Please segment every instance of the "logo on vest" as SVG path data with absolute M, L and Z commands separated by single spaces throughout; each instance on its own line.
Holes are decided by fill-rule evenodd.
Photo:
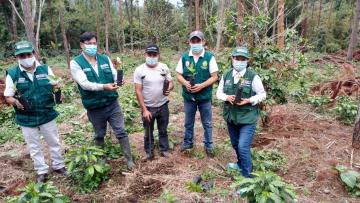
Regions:
M 231 80 L 225 80 L 225 85 L 231 85 Z
M 18 83 L 26 83 L 27 82 L 25 78 L 22 77 L 18 79 Z
M 207 69 L 208 65 L 208 62 L 207 61 L 203 61 L 202 65 L 202 69 Z
M 37 76 L 36 74 L 36 79 L 40 80 L 47 79 L 47 74 L 38 74 Z
M 189 61 L 186 61 L 185 64 L 186 67 L 189 67 L 190 63 Z
M 251 85 L 251 81 L 247 80 L 243 80 L 241 83 L 242 86 L 250 86 Z
M 106 69 L 110 66 L 107 64 L 104 64 L 100 65 L 101 69 Z
M 91 72 L 91 69 L 89 68 L 84 68 L 83 71 L 86 72 Z

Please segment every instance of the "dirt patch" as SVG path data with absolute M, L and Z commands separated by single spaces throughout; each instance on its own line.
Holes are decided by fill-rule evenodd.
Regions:
M 133 202 L 133 200 L 137 200 L 144 199 L 151 197 L 157 197 L 161 194 L 162 190 L 162 186 L 165 184 L 161 181 L 153 178 L 146 178 L 143 176 L 138 174 L 134 179 L 129 188 L 127 192 L 130 194 L 127 198 L 128 201 Z
M 145 175 L 156 175 L 154 174 L 174 175 L 176 171 L 174 169 L 175 164 L 173 162 L 169 161 L 163 161 L 165 162 L 161 162 L 154 165 L 150 165 L 144 166 L 141 168 L 141 173 Z

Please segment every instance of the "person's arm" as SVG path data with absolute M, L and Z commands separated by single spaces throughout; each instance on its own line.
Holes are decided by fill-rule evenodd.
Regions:
M 252 90 L 257 94 L 247 99 L 242 99 L 242 101 L 237 105 L 244 105 L 250 103 L 254 106 L 255 105 L 256 105 L 262 101 L 266 99 L 266 93 L 264 89 L 263 85 L 259 76 L 257 75 L 256 75 L 253 80 L 252 85 Z
M 265 100 L 266 98 L 266 92 L 263 85 L 261 80 L 259 76 L 257 75 L 256 75 L 253 80 L 252 87 L 253 91 L 257 94 L 249 98 L 250 102 L 252 105 L 256 105 L 261 102 Z
M 235 95 L 229 95 L 225 94 L 223 90 L 224 86 L 224 76 L 222 76 L 222 77 L 219 84 L 216 94 L 216 95 L 219 100 L 226 101 L 230 102 L 232 105 L 235 99 Z
M 218 76 L 217 74 L 218 70 L 218 66 L 216 61 L 214 57 L 213 56 L 210 60 L 209 66 L 209 70 L 211 77 L 207 80 L 204 82 L 200 84 L 197 84 L 193 87 L 191 92 L 196 93 L 196 92 L 200 92 L 203 89 L 211 85 L 217 81 L 218 80 Z
M 180 84 L 186 87 L 186 88 L 190 93 L 191 89 L 191 85 L 190 82 L 185 79 L 182 74 L 183 74 L 183 67 L 182 60 L 181 57 L 177 65 L 176 70 L 177 75 L 176 76 L 177 79 Z
M 72 60 L 70 63 L 70 66 L 71 74 L 75 82 L 79 84 L 84 90 L 93 91 L 101 91 L 103 90 L 114 91 L 118 88 L 116 84 L 108 83 L 110 84 L 102 84 L 91 82 L 87 79 L 86 75 L 79 65 L 75 62 L 77 61 Z
M 15 85 L 10 75 L 7 75 L 5 81 L 5 88 L 4 93 L 5 101 L 10 105 L 16 106 L 19 109 L 24 109 L 23 105 L 14 97 L 15 95 Z

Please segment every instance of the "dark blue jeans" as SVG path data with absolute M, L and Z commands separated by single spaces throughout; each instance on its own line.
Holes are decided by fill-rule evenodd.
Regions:
M 95 132 L 94 139 L 96 144 L 100 144 L 100 145 L 104 143 L 104 136 L 106 135 L 107 123 L 109 123 L 112 128 L 117 139 L 119 140 L 123 138 L 128 136 L 125 130 L 124 125 L 124 119 L 123 114 L 119 105 L 118 101 L 115 101 L 115 102 L 107 106 L 95 109 L 87 110 L 87 113 L 89 120 L 92 124 Z
M 247 177 L 251 177 L 252 167 L 251 150 L 250 152 L 252 142 L 256 127 L 256 123 L 254 124 L 248 124 L 236 125 L 232 123 L 227 122 L 228 129 L 231 142 L 232 145 L 236 153 L 239 167 L 240 167 L 242 176 Z
M 165 104 L 159 107 L 147 107 L 148 111 L 150 111 L 152 116 L 152 118 L 150 122 L 145 122 L 143 118 L 143 124 L 145 132 L 144 135 L 144 149 L 147 154 L 149 154 L 154 151 L 154 133 L 153 135 L 155 119 L 156 120 L 158 132 L 159 134 L 159 148 L 161 152 L 165 152 L 169 150 L 169 144 L 167 130 L 168 125 L 169 121 L 169 112 L 168 103 Z
M 204 129 L 204 145 L 206 149 L 213 149 L 212 134 L 212 107 L 211 100 L 203 102 L 189 101 L 184 100 L 185 118 L 185 133 L 183 146 L 189 147 L 193 147 L 193 139 L 194 129 L 195 117 L 197 109 L 199 109 L 202 125 Z

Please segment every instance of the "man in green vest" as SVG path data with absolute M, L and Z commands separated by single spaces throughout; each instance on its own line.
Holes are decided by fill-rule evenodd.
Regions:
M 266 98 L 266 93 L 260 78 L 255 72 L 248 67 L 248 63 L 250 56 L 247 48 L 243 47 L 237 47 L 232 52 L 232 67 L 223 74 L 216 93 L 217 98 L 225 102 L 223 112 L 224 118 L 227 123 L 230 139 L 237 156 L 237 163 L 228 163 L 228 168 L 242 171 L 241 172 L 242 176 L 247 177 L 251 177 L 252 165 L 251 154 L 250 150 L 252 141 L 254 136 L 257 122 L 259 115 L 259 111 L 258 104 Z
M 107 123 L 109 123 L 114 131 L 116 137 L 119 141 L 127 161 L 127 166 L 129 170 L 133 170 L 134 166 L 128 136 L 124 128 L 124 117 L 118 102 L 118 95 L 117 91 L 118 87 L 116 83 L 117 77 L 117 72 L 108 56 L 97 53 L 97 38 L 95 34 L 91 32 L 85 32 L 80 37 L 80 45 L 83 51 L 81 54 L 76 57 L 70 62 L 70 66 L 72 77 L 78 85 L 83 105 L 87 109 L 87 113 L 89 120 L 92 124 L 95 132 L 94 139 L 96 145 L 100 146 L 104 146 L 104 138 L 106 134 Z
M 59 115 L 54 109 L 53 87 L 48 78 L 49 75 L 54 75 L 50 67 L 41 64 L 35 59 L 33 47 L 31 43 L 27 41 L 21 41 L 15 44 L 15 55 L 18 61 L 17 65 L 7 70 L 6 75 L 6 82 L 4 94 L 7 103 L 14 106 L 16 115 L 16 123 L 20 126 L 29 151 L 34 163 L 34 167 L 37 172 L 37 182 L 45 182 L 48 176 L 49 168 L 45 161 L 43 153 L 41 149 L 40 134 L 42 134 L 48 146 L 52 161 L 52 167 L 55 172 L 65 175 L 66 171 L 59 141 L 57 125 L 54 119 Z
M 198 108 L 199 110 L 201 119 L 204 130 L 204 146 L 207 156 L 211 158 L 215 155 L 213 153 L 212 130 L 212 106 L 211 102 L 212 98 L 212 84 L 217 81 L 218 77 L 217 75 L 218 67 L 215 59 L 212 53 L 205 51 L 204 47 L 205 41 L 203 33 L 199 31 L 195 31 L 190 34 L 189 39 L 190 51 L 184 52 L 176 67 L 177 79 L 182 86 L 183 92 L 185 116 L 185 131 L 184 140 L 181 149 L 183 151 L 193 148 L 193 140 L 195 116 Z

